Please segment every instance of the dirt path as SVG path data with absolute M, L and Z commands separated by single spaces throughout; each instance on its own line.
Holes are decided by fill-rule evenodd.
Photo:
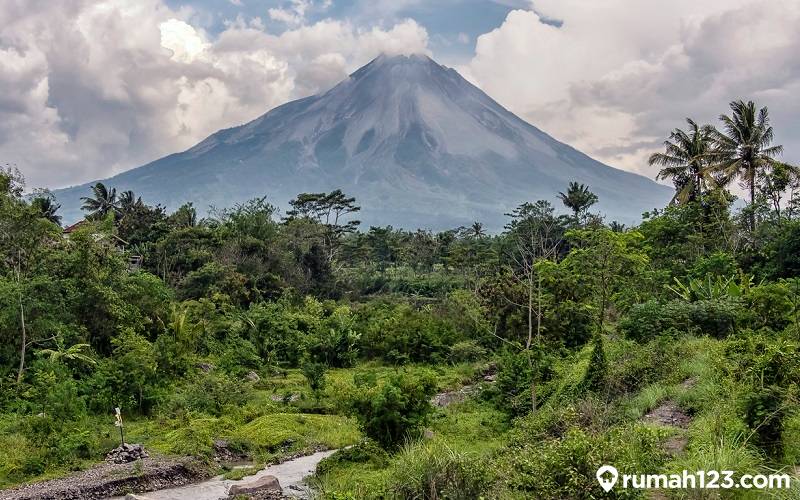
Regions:
M 211 474 L 207 466 L 196 460 L 189 458 L 178 458 L 150 457 L 137 462 L 124 464 L 101 463 L 87 470 L 62 478 L 34 483 L 0 492 L 0 500 L 93 500 L 122 495 L 132 491 L 144 491 L 189 484 L 208 478 Z
M 667 400 L 643 416 L 641 419 L 647 422 L 664 426 L 674 427 L 685 431 L 691 423 L 692 417 L 687 414 L 672 400 Z M 688 438 L 685 432 L 681 432 L 667 439 L 664 446 L 667 452 L 674 456 L 683 453 L 688 443 Z M 681 385 L 683 389 L 689 389 L 696 383 L 696 379 L 691 378 L 684 381 Z

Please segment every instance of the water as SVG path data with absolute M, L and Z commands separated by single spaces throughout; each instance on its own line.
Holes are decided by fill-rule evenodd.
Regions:
M 145 498 L 155 500 L 217 500 L 227 498 L 229 489 L 234 485 L 248 484 L 262 477 L 270 475 L 277 478 L 286 495 L 307 499 L 309 491 L 303 482 L 304 478 L 314 473 L 318 462 L 336 452 L 332 450 L 319 452 L 267 467 L 255 474 L 236 481 L 224 479 L 220 476 L 198 483 L 181 487 L 171 488 L 140 494 Z

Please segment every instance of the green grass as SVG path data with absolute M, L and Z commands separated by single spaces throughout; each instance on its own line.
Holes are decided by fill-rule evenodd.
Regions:
M 273 452 L 281 448 L 290 448 L 294 450 L 321 447 L 332 449 L 339 448 L 356 443 L 361 437 L 356 425 L 352 419 L 336 415 L 321 415 L 290 413 L 277 413 L 260 417 L 234 431 L 231 436 L 246 445 L 249 449 Z

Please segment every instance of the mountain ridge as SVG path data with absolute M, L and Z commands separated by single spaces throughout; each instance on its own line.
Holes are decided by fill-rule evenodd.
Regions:
M 215 132 L 194 146 L 117 175 L 103 182 L 120 190 L 131 189 L 150 203 L 161 203 L 172 209 L 190 200 L 202 211 L 205 203 L 223 208 L 256 196 L 267 196 L 270 202 L 284 208 L 297 193 L 338 189 L 356 197 L 363 210 L 360 218 L 368 224 L 441 229 L 480 220 L 493 230 L 502 227 L 503 215 L 521 202 L 554 198 L 573 180 L 587 184 L 601 197 L 598 207 L 612 219 L 634 223 L 643 211 L 667 203 L 672 190 L 640 175 L 612 168 L 559 141 L 510 112 L 456 72 L 422 55 L 388 57 L 382 54 L 327 91 L 280 105 L 247 123 Z M 78 215 L 76 201 L 88 192 L 89 183 L 53 192 L 64 208 L 65 220 Z

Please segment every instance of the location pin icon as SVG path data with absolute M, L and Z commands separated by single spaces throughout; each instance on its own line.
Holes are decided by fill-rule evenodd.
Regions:
M 613 488 L 616 483 L 618 479 L 618 473 L 617 469 L 613 466 L 607 465 L 603 465 L 597 470 L 596 475 L 597 480 L 601 487 L 604 491 L 609 492 Z M 608 472 L 609 477 L 605 477 Z

